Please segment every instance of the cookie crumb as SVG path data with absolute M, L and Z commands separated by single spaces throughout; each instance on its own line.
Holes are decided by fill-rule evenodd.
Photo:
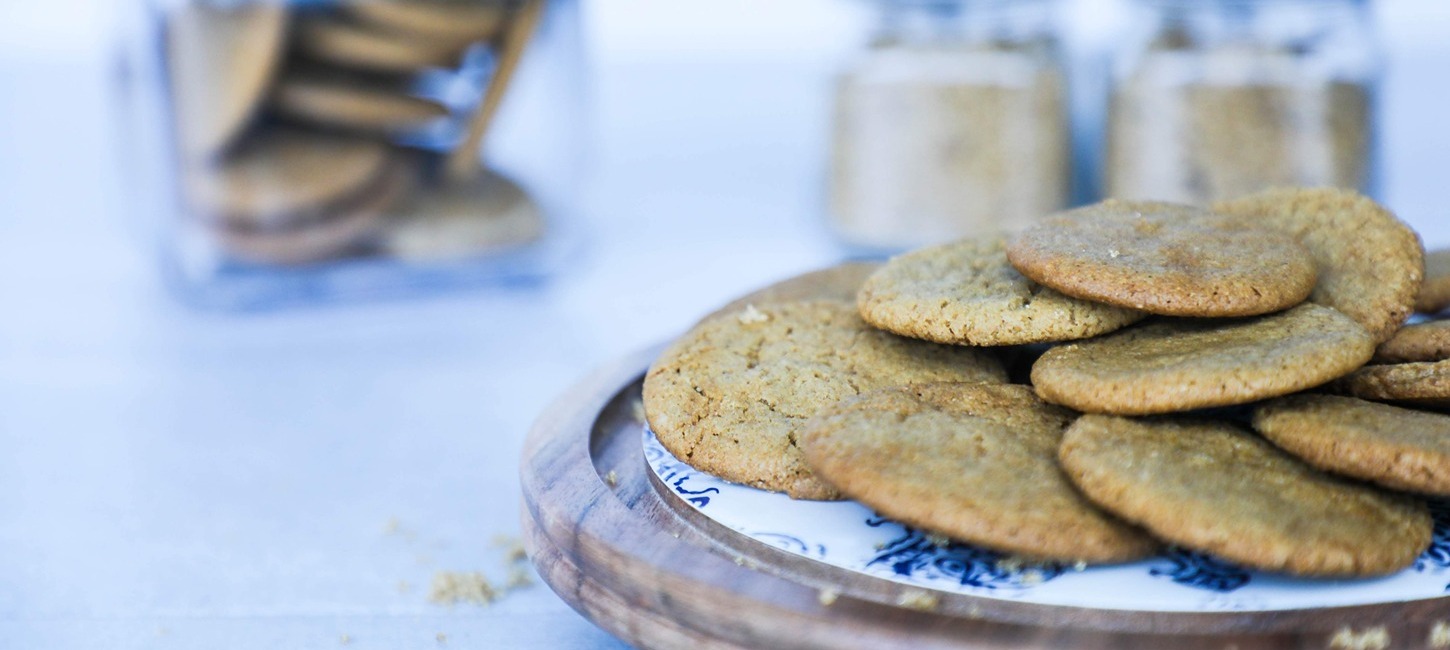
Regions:
M 349 645 L 352 641 L 352 637 L 348 634 L 344 633 L 339 636 L 339 645 Z
M 995 564 L 995 568 L 999 571 L 1005 573 L 1015 573 L 1021 570 L 1025 563 L 1023 559 L 1015 556 L 1010 556 L 999 559 Z
M 947 536 L 938 534 L 928 534 L 925 538 L 928 543 L 938 548 L 945 548 L 952 542 Z
M 1110 258 L 1114 259 L 1119 258 L 1121 254 L 1119 250 L 1115 249 L 1110 249 L 1108 252 Z
M 605 474 L 604 479 L 607 485 L 612 488 L 618 486 L 619 478 L 617 472 L 614 470 L 610 470 Z
M 839 596 L 839 591 L 832 588 L 823 588 L 818 591 L 818 602 L 823 606 L 829 607 L 835 603 Z
M 1085 571 L 1088 565 L 1086 561 L 1082 560 L 1077 560 L 1072 566 L 1073 571 L 1078 572 Z
M 921 611 L 933 611 L 939 606 L 939 598 L 935 595 L 922 590 L 914 589 L 909 589 L 902 592 L 897 601 L 897 605 L 910 609 Z
M 1387 630 L 1384 626 L 1375 626 L 1357 633 L 1350 627 L 1346 626 L 1339 629 L 1331 639 L 1328 647 L 1337 650 L 1383 650 L 1390 645 L 1390 637 Z
M 481 572 L 463 572 L 441 571 L 434 574 L 429 595 L 429 602 L 440 605 L 454 605 L 463 603 L 486 606 L 494 602 L 500 595 L 499 591 Z
M 1034 569 L 1022 572 L 1019 582 L 1024 586 L 1035 586 L 1044 582 L 1045 578 L 1043 574 L 1040 570 Z
M 397 591 L 402 594 L 410 593 L 412 586 L 408 581 L 404 580 L 399 580 L 396 586 Z
M 740 323 L 745 324 L 755 324 L 769 321 L 770 317 L 756 308 L 754 304 L 747 304 L 737 317 Z
M 507 580 L 504 585 L 505 590 L 511 591 L 517 589 L 528 587 L 534 584 L 533 578 L 529 571 L 523 566 L 516 565 L 510 568 Z
M 385 535 L 391 535 L 399 533 L 402 530 L 401 523 L 397 517 L 389 517 L 382 528 L 382 533 Z
M 435 635 L 435 639 L 436 643 L 442 645 L 447 643 L 448 639 L 447 635 L 442 632 L 437 632 Z
M 1436 621 L 1430 630 L 1427 643 L 1431 648 L 1438 649 L 1450 648 L 1450 624 L 1445 621 Z

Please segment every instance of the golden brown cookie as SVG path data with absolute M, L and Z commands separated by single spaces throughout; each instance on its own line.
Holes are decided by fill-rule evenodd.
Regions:
M 1032 280 L 1073 297 L 1164 315 L 1203 317 L 1227 317 L 1257 315 L 1282 310 L 1304 301 L 1315 284 L 1315 264 L 1306 248 L 1284 233 L 1231 227 L 1229 218 L 1203 209 L 1179 204 L 1111 200 L 1047 217 L 1013 239 L 1006 250 L 1012 265 Z
M 186 175 L 188 200 L 198 214 L 219 218 L 232 228 L 275 229 L 295 223 L 301 215 L 313 213 L 323 206 L 355 195 L 374 182 L 384 171 L 390 158 L 385 146 L 375 142 L 326 136 L 291 130 L 277 130 L 254 135 L 214 168 L 188 168 L 193 172 Z
M 942 343 L 985 346 L 1012 345 L 1086 338 L 1112 331 L 1145 318 L 1146 313 L 1072 298 L 1041 286 L 1017 272 L 1009 263 L 1001 241 L 994 239 L 969 240 L 918 250 L 892 259 L 862 285 L 857 302 L 863 318 L 874 326 L 906 336 Z
M 1377 348 L 1374 361 L 1380 363 L 1396 363 L 1430 361 L 1438 361 L 1450 358 L 1450 320 L 1441 320 L 1409 325 L 1401 328 L 1392 337 Z
M 234 258 L 253 263 L 290 266 L 320 262 L 338 257 L 378 233 L 387 210 L 405 196 L 412 184 L 412 172 L 404 165 L 395 163 L 367 189 L 357 196 L 308 214 L 298 222 L 281 229 L 219 228 L 215 235 L 223 250 Z
M 1324 474 L 1276 449 L 1266 441 L 1227 422 L 1161 419 L 1137 419 L 1087 414 L 1068 427 L 1058 454 L 1064 471 L 1091 501 L 1173 544 L 1216 555 L 1247 567 L 1307 576 L 1348 577 L 1390 574 L 1411 564 L 1430 542 L 1432 521 L 1423 502 Z
M 873 389 L 927 382 L 1002 382 L 1005 374 L 996 358 L 975 349 L 937 345 L 903 338 L 872 328 L 860 319 L 853 306 L 830 300 L 771 304 L 720 315 L 699 324 L 660 355 L 644 379 L 643 398 L 648 421 L 664 446 L 680 460 L 730 481 L 786 493 L 795 498 L 834 499 L 839 493 L 816 477 L 803 462 L 795 439 L 803 423 L 817 412 L 841 400 Z
M 867 277 L 882 266 L 876 262 L 847 262 L 795 276 L 753 291 L 732 301 L 706 317 L 711 318 L 722 313 L 742 310 L 750 305 L 762 305 L 775 302 L 790 302 L 806 300 L 833 300 L 854 306 L 857 293 Z
M 461 58 L 462 50 L 459 43 L 374 29 L 365 26 L 329 18 L 317 17 L 301 22 L 296 32 L 296 48 L 314 59 L 347 67 L 386 72 L 410 73 L 428 68 L 449 68 L 457 66 Z
M 1423 250 L 1417 234 L 1384 208 L 1368 198 L 1348 190 L 1326 188 L 1312 189 L 1273 189 L 1234 200 L 1214 203 L 1213 210 L 1238 217 L 1242 226 L 1273 229 L 1292 236 L 1309 249 L 1318 267 L 1319 278 L 1309 300 L 1344 312 L 1369 330 L 1377 344 L 1389 339 L 1411 314 L 1423 278 Z
M 283 116 L 319 125 L 373 132 L 392 133 L 422 128 L 449 115 L 447 107 L 433 101 L 409 95 L 399 90 L 352 83 L 345 78 L 331 79 L 293 74 L 279 83 L 272 98 L 272 107 Z
M 1294 392 L 1330 381 L 1362 366 L 1371 356 L 1375 347 L 1367 332 L 1347 316 L 1321 305 L 1305 304 L 1277 314 L 1236 320 L 1166 319 L 1083 342 L 1061 345 L 1046 352 L 1033 366 L 1030 378 L 1044 400 L 1087 412 L 1138 415 L 1174 412 L 1245 403 Z
M 412 260 L 460 258 L 524 244 L 542 237 L 546 224 L 539 206 L 518 184 L 497 172 L 486 172 L 474 182 L 459 184 L 446 184 L 414 193 L 411 199 L 398 206 L 383 233 L 380 244 L 384 251 L 398 258 Z
M 1335 382 L 1334 387 L 1340 392 L 1369 400 L 1394 402 L 1406 405 L 1446 410 L 1450 408 L 1450 360 L 1439 361 L 1366 366 Z
M 166 41 L 168 66 L 180 147 L 187 158 L 198 159 L 213 156 L 226 148 L 248 123 L 264 97 L 284 51 L 288 19 L 287 9 L 279 4 L 254 3 L 239 7 L 224 8 L 195 2 L 177 10 L 170 22 Z
M 1318 468 L 1401 490 L 1450 496 L 1450 416 L 1402 408 L 1348 397 L 1306 394 L 1280 398 L 1258 406 L 1253 417 L 1253 427 L 1280 448 Z
M 356 0 L 345 5 L 347 12 L 360 21 L 383 28 L 419 36 L 461 43 L 491 39 L 501 30 L 505 17 L 504 3 L 469 3 L 426 0 Z
M 1450 249 L 1442 249 L 1425 253 L 1425 273 L 1423 282 L 1414 308 L 1421 313 L 1436 314 L 1450 307 Z
M 1058 467 L 1057 452 L 1065 428 L 1078 416 L 1072 411 L 1041 402 L 1026 385 L 936 383 L 875 390 L 822 410 L 804 426 L 798 440 L 806 461 L 816 475 L 877 512 L 906 524 L 963 541 L 1037 560 L 1099 563 L 1128 561 L 1146 556 L 1158 546 L 1147 534 L 1107 514 L 1081 496 Z

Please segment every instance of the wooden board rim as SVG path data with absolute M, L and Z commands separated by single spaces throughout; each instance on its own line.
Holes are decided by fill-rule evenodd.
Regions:
M 1049 647 L 1066 643 L 1111 647 L 1220 647 L 1229 642 L 1242 648 L 1331 647 L 1337 637 L 1382 633 L 1428 646 L 1435 630 L 1450 632 L 1450 597 L 1369 605 L 1257 612 L 1144 612 L 1041 605 L 936 591 L 940 605 L 930 613 L 896 606 L 903 593 L 921 589 L 855 573 L 787 553 L 733 532 L 673 499 L 661 499 L 660 485 L 642 459 L 635 406 L 644 369 L 659 351 L 658 347 L 633 354 L 591 376 L 560 397 L 537 422 L 525 445 L 521 474 L 530 551 L 547 583 L 572 606 L 601 627 L 643 647 L 674 647 L 650 642 L 660 624 L 673 628 L 667 638 L 678 639 L 682 629 L 710 647 L 764 647 L 760 644 L 808 648 L 872 647 L 909 641 L 917 647 Z M 822 587 L 840 592 L 834 604 L 824 607 L 817 598 Z M 597 607 L 611 597 L 633 603 L 634 610 Z M 605 477 L 613 470 L 619 478 L 612 486 Z M 618 424 L 633 421 L 628 436 Z

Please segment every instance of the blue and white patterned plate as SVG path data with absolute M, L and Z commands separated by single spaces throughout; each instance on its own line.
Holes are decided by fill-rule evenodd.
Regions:
M 694 469 L 674 458 L 646 427 L 643 434 L 644 453 L 650 467 L 672 494 L 714 521 L 762 543 L 836 567 L 915 586 L 974 596 L 1060 606 L 1163 612 L 1262 611 L 1379 604 L 1439 597 L 1450 591 L 1450 502 L 1431 502 L 1436 526 L 1432 545 L 1413 566 L 1391 576 L 1372 579 L 1327 581 L 1298 579 L 1247 570 L 1195 552 L 1172 550 L 1161 556 L 1126 565 L 1080 568 L 1071 566 L 1015 567 L 998 553 L 964 544 L 939 545 L 922 533 L 882 517 L 857 502 L 797 501 L 784 495 L 733 484 Z

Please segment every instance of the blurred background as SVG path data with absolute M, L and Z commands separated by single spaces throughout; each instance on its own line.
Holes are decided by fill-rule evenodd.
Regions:
M 977 33 L 983 17 L 947 12 L 885 18 L 866 0 L 587 0 L 551 3 L 535 25 L 511 15 L 432 64 L 328 29 L 393 20 L 361 12 L 336 20 L 325 6 L 223 29 L 205 21 L 181 41 L 188 3 L 55 0 L 0 3 L 0 432 L 0 646 L 9 647 L 618 647 L 541 586 L 516 591 L 489 607 L 430 603 L 429 584 L 440 572 L 481 571 L 502 582 L 511 567 L 490 540 L 517 534 L 517 458 L 530 423 L 592 368 L 667 339 L 733 296 L 797 272 L 921 243 L 898 237 L 1007 227 L 1008 216 L 1123 193 L 1198 199 L 1242 187 L 1211 160 L 1184 162 L 1173 146 L 1205 152 L 1243 136 L 1220 118 L 1277 107 L 1295 114 L 1293 159 L 1263 162 L 1296 178 L 1324 178 L 1364 187 L 1420 232 L 1428 248 L 1450 245 L 1445 203 L 1450 137 L 1443 110 L 1450 78 L 1450 2 L 1385 0 L 1329 18 L 1325 41 L 1296 41 L 1307 18 L 1259 21 L 1214 15 L 1177 27 L 1145 17 L 1125 0 L 1064 0 L 1050 28 L 1058 44 L 1044 47 L 1034 17 L 1000 17 L 1002 30 Z M 982 64 L 1032 121 L 958 133 L 928 128 L 901 138 L 879 125 L 936 123 L 939 99 L 883 101 L 879 84 L 982 85 L 961 77 L 959 54 Z M 933 213 L 972 201 L 919 202 L 909 165 L 925 158 L 1002 192 L 991 215 Z M 1001 151 L 1032 156 L 1008 160 L 882 144 L 942 141 L 1017 132 Z M 226 98 L 249 73 L 267 79 L 236 105 L 175 107 L 180 79 L 200 79 L 189 97 Z M 1266 58 L 1224 46 L 1223 34 L 1249 25 L 1270 42 Z M 237 43 L 292 39 L 239 57 L 206 58 L 243 27 L 258 30 Z M 489 82 L 512 58 L 521 56 L 495 116 L 488 109 Z M 241 107 L 234 123 L 177 124 Z M 1255 88 L 1253 95 L 1199 93 L 1197 84 Z M 1167 154 L 1187 171 L 1164 177 L 1154 162 Z M 1112 132 L 1108 107 L 1115 92 L 1125 125 Z M 450 154 L 483 140 L 484 157 Z M 902 213 L 929 215 L 910 228 L 895 220 Z

